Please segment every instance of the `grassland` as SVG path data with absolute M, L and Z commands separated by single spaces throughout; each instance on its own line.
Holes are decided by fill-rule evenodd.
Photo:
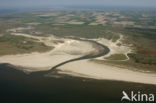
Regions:
M 110 60 L 126 60 L 128 58 L 123 54 L 114 54 L 110 56 L 105 58 L 105 59 Z
M 131 53 L 127 55 L 129 56 L 129 57 L 137 63 L 145 64 L 152 65 L 156 65 L 156 56 L 154 56 L 150 55 L 152 56 L 143 54 L 135 53 L 137 54 Z
M 6 35 L 2 37 L 0 37 L 0 56 L 4 55 L 15 54 L 31 53 L 32 52 L 43 52 L 51 50 L 52 48 L 47 46 L 43 43 L 39 42 L 37 42 L 37 40 L 29 38 L 24 37 L 22 36 Z
M 54 35 L 62 37 L 67 36 L 73 36 L 87 38 L 104 38 L 115 41 L 118 39 L 119 39 L 119 35 L 113 32 L 112 32 L 108 29 L 106 28 L 108 27 L 98 26 L 92 26 L 86 25 L 88 26 L 80 25 L 81 26 L 75 25 L 68 25 L 62 26 L 58 25 L 60 26 L 46 25 L 38 25 L 40 26 L 36 26 L 35 30 L 40 32 L 44 32 L 46 34 L 54 34 Z

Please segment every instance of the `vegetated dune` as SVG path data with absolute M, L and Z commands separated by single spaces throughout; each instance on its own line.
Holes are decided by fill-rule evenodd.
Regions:
M 98 58 L 96 59 L 104 60 L 104 58 L 108 57 L 114 54 L 123 54 L 127 56 L 127 58 L 130 58 L 126 55 L 129 53 L 131 53 L 133 48 L 131 48 L 131 45 L 123 45 L 122 40 L 124 39 L 122 35 L 120 35 L 120 39 L 119 39 L 115 42 L 110 41 L 112 40 L 108 40 L 103 38 L 97 39 L 93 39 L 96 41 L 109 47 L 110 51 L 109 54 L 106 55 Z M 122 45 L 117 45 L 120 44 Z

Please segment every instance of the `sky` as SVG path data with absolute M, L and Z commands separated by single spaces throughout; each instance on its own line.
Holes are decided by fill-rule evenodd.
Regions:
M 0 0 L 0 8 L 5 8 L 18 7 L 16 8 L 25 7 L 40 7 L 53 6 L 70 5 L 68 6 L 81 5 L 86 5 L 90 6 L 93 5 L 110 6 L 127 6 L 144 7 L 156 7 L 156 0 Z

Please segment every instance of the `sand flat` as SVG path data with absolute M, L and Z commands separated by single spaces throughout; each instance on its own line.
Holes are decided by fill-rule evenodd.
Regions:
M 90 78 L 98 79 L 103 80 L 115 80 L 120 81 L 133 82 L 140 83 L 151 84 L 155 84 L 156 86 L 156 74 L 145 73 L 136 71 L 134 71 L 124 68 L 120 68 L 109 65 L 102 64 L 98 64 L 87 60 L 80 60 L 82 61 L 77 61 L 66 64 L 60 67 L 59 66 L 59 70 L 62 70 L 58 73 L 64 74 L 68 74 L 74 76 Z M 77 66 L 78 65 L 80 66 Z
M 84 55 L 86 55 L 91 52 L 95 50 L 92 45 L 91 43 L 75 40 L 70 39 L 66 39 L 65 38 L 64 43 L 55 44 L 55 47 L 54 49 L 48 52 L 42 53 L 35 52 L 33 53 L 27 54 L 9 55 L 1 56 L 0 59 L 0 63 L 8 63 L 17 66 L 26 68 L 25 69 L 25 71 L 29 71 L 31 72 L 35 71 L 46 70 L 50 69 L 54 66 L 60 63 L 71 59 L 80 57 Z M 48 43 L 46 38 L 45 41 L 45 44 L 49 45 L 53 45 L 54 47 L 53 43 L 51 44 L 50 44 L 48 40 Z M 40 40 L 43 42 L 44 40 Z M 30 37 L 32 37 L 31 35 Z M 39 36 L 38 38 L 40 38 Z

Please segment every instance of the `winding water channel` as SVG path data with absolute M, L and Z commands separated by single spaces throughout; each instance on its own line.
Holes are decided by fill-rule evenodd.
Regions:
M 109 53 L 110 51 L 110 49 L 106 46 L 93 40 L 85 40 L 83 39 L 71 38 L 77 40 L 91 43 L 96 45 L 97 46 L 98 46 L 103 49 L 103 50 L 97 53 L 98 54 L 91 55 L 87 55 L 80 57 L 68 60 L 58 64 L 53 67 L 49 70 L 44 71 L 40 71 L 31 73 L 31 75 L 44 75 L 52 72 L 58 68 L 59 67 L 65 64 L 75 61 L 83 60 L 87 59 L 91 59 L 103 56 Z

